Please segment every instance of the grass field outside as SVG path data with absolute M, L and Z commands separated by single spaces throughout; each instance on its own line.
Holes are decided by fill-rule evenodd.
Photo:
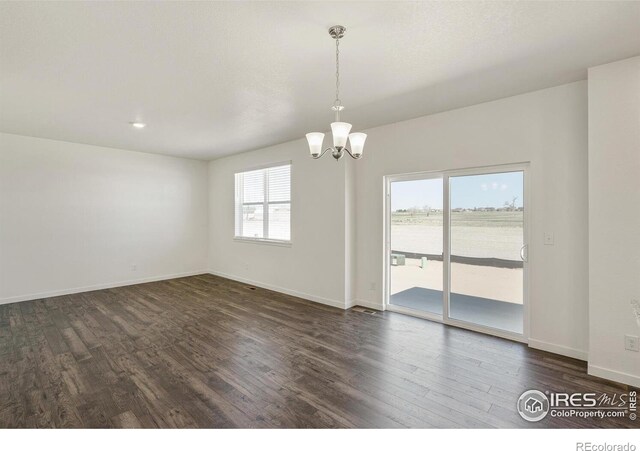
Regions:
M 467 210 L 465 211 L 452 211 L 451 216 L 451 235 L 452 255 L 485 258 L 491 257 L 509 260 L 520 260 L 519 252 L 523 244 L 523 211 L 480 211 Z M 443 234 L 443 211 L 433 210 L 428 213 L 424 211 L 413 211 L 393 212 L 391 216 L 391 246 L 393 250 L 429 254 L 442 254 Z

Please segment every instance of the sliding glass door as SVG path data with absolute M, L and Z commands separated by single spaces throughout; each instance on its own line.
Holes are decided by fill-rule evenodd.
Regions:
M 517 338 L 525 334 L 526 264 L 525 166 L 504 167 L 387 177 L 387 308 L 460 326 Z
M 524 287 L 523 257 L 524 251 L 524 173 L 520 171 L 449 177 L 450 209 L 450 254 L 449 263 L 450 285 L 448 314 L 449 318 L 495 329 L 522 334 L 524 313 L 523 303 Z
M 390 304 L 402 309 L 409 309 L 442 317 L 443 305 L 443 179 L 439 177 L 410 180 L 401 180 L 390 183 L 391 214 L 390 219 Z

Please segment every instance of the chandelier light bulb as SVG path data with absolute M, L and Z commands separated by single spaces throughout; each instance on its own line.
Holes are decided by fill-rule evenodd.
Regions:
M 312 157 L 317 157 L 321 154 L 322 150 L 322 146 L 324 138 L 324 133 L 315 132 L 311 133 L 307 133 L 306 136 L 309 145 L 310 151 Z
M 367 135 L 364 133 L 351 133 L 349 136 L 349 140 L 351 148 L 351 151 L 354 157 L 358 158 L 362 156 L 363 152 L 364 145 Z
M 330 124 L 332 130 L 334 147 L 339 148 L 344 148 L 346 145 L 350 130 L 351 130 L 352 126 L 351 124 L 344 122 L 334 122 Z

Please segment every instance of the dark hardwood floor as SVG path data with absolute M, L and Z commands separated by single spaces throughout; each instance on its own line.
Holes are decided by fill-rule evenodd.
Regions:
M 515 409 L 517 397 L 526 389 L 578 392 L 588 391 L 623 393 L 628 387 L 586 375 L 586 363 L 531 349 L 520 344 L 393 313 L 368 314 L 336 309 L 209 275 L 205 275 L 0 306 L 0 427 L 130 427 L 285 428 L 514 427 L 632 427 L 630 420 L 598 420 L 546 418 L 538 424 L 522 421 Z

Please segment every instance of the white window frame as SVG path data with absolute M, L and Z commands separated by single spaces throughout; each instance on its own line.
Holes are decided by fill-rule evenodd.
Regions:
M 244 169 L 234 174 L 234 237 L 234 241 L 282 246 L 288 247 L 292 245 L 292 238 L 293 232 L 291 227 L 293 210 L 292 194 L 293 176 L 293 165 L 291 160 Z M 269 182 L 268 172 L 265 172 L 263 193 L 263 202 L 253 202 L 245 203 L 242 198 L 243 194 L 242 184 L 238 184 L 238 176 L 248 172 L 273 168 L 289 165 L 290 173 L 290 194 L 289 201 L 269 201 Z M 268 236 L 269 220 L 269 205 L 290 204 L 290 229 L 289 240 L 284 240 L 268 238 L 263 238 Z M 263 208 L 263 237 L 259 238 L 242 236 L 243 218 L 243 208 L 235 209 L 238 205 L 242 206 L 247 205 L 261 205 Z M 238 230 L 240 235 L 235 234 Z

